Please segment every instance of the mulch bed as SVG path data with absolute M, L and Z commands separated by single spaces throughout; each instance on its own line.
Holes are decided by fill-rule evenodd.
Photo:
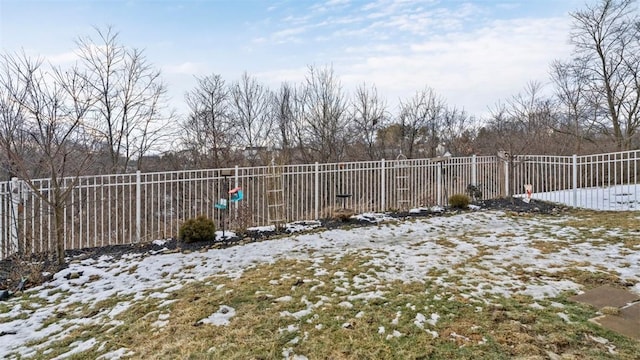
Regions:
M 67 258 L 77 260 L 89 258 L 97 259 L 102 256 L 110 256 L 117 259 L 127 254 L 146 254 L 151 255 L 175 251 L 185 252 L 204 251 L 215 248 L 222 248 L 251 242 L 262 241 L 290 234 L 284 231 L 250 231 L 215 243 L 205 242 L 186 243 L 173 239 L 169 239 L 160 244 L 148 243 L 138 244 L 116 245 L 92 248 L 68 250 L 66 254 Z M 28 259 L 21 259 L 13 258 L 0 260 L 0 291 L 8 289 L 13 291 L 17 285 L 19 280 L 17 273 L 28 272 L 30 266 L 38 266 L 44 271 L 53 273 L 62 269 L 52 264 L 41 260 L 46 257 L 41 254 Z M 527 204 L 519 199 L 504 199 L 482 200 L 473 203 L 483 209 L 500 210 L 518 213 L 558 214 L 567 211 L 568 207 L 557 204 L 534 200 Z M 371 226 L 376 223 L 370 221 L 350 218 L 344 221 L 333 219 L 321 219 L 319 229 L 326 229 L 349 228 Z M 460 210 L 445 208 L 444 211 L 432 212 L 427 210 L 418 212 L 402 212 L 386 213 L 390 217 L 400 219 L 439 216 L 446 214 L 452 214 L 472 210 Z M 26 286 L 27 288 L 38 284 L 27 281 Z

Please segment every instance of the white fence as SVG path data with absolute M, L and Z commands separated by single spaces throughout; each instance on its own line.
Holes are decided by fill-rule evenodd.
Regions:
M 65 247 L 71 249 L 144 242 L 176 236 L 183 221 L 201 215 L 213 218 L 219 229 L 226 221 L 225 228 L 233 227 L 238 216 L 249 216 L 242 221 L 249 226 L 269 225 L 268 178 L 275 173 L 283 191 L 285 220 L 289 221 L 327 218 L 333 207 L 345 205 L 358 213 L 375 211 L 404 210 L 411 208 L 446 204 L 447 197 L 456 193 L 465 193 L 469 184 L 476 185 L 483 193 L 483 198 L 493 198 L 523 192 L 522 184 L 532 184 L 535 193 L 548 193 L 553 201 L 562 201 L 551 196 L 558 191 L 559 196 L 573 196 L 573 205 L 579 205 L 580 187 L 610 187 L 614 185 L 637 184 L 640 151 L 598 155 L 565 157 L 539 156 L 519 156 L 505 160 L 494 156 L 477 156 L 439 159 L 385 160 L 380 161 L 252 167 L 149 173 L 117 174 L 63 179 L 61 188 L 72 188 L 63 206 Z M 0 184 L 0 259 L 18 251 L 27 253 L 49 251 L 54 248 L 55 226 L 53 207 L 49 205 L 53 190 L 50 179 L 31 180 L 31 186 L 18 178 Z M 244 199 L 231 205 L 228 215 L 213 206 L 219 199 L 226 196 L 228 189 L 237 186 L 243 187 Z M 349 195 L 344 200 L 337 195 Z
M 565 204 L 575 207 L 605 210 L 622 210 L 627 209 L 640 210 L 640 191 L 639 187 L 640 173 L 640 150 L 633 151 L 580 156 L 517 156 L 511 162 L 505 163 L 505 167 L 511 175 L 507 178 L 511 183 L 507 185 L 512 194 L 520 194 L 524 192 L 523 184 L 532 184 L 533 194 L 532 198 Z

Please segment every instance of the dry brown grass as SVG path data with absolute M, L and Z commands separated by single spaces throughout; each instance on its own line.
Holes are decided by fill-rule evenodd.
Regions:
M 529 246 L 538 250 L 543 254 L 547 254 L 554 253 L 558 252 L 566 248 L 567 243 L 562 242 L 554 240 L 540 239 L 533 239 L 529 245 Z
M 325 275 L 314 275 L 317 266 L 305 261 L 281 261 L 246 271 L 241 278 L 234 280 L 221 277 L 215 277 L 188 285 L 172 297 L 177 301 L 165 308 L 158 309 L 156 301 L 137 303 L 119 317 L 126 325 L 118 328 L 108 335 L 94 334 L 99 339 L 107 339 L 110 349 L 124 347 L 136 350 L 133 359 L 224 359 L 282 359 L 284 349 L 291 348 L 291 354 L 303 354 L 310 359 L 469 359 L 546 358 L 548 350 L 559 356 L 573 354 L 586 358 L 609 358 L 607 347 L 587 341 L 587 335 L 607 336 L 616 340 L 617 358 L 630 359 L 640 349 L 640 345 L 606 332 L 587 321 L 594 311 L 568 302 L 564 310 L 574 321 L 569 325 L 556 315 L 559 310 L 549 306 L 541 310 L 531 308 L 532 299 L 525 296 L 487 299 L 499 305 L 491 306 L 480 304 L 463 297 L 454 288 L 444 288 L 427 278 L 420 282 L 395 282 L 373 286 L 386 292 L 383 299 L 351 300 L 352 307 L 342 306 L 347 294 L 336 290 L 346 283 L 353 285 L 353 279 L 371 276 L 363 264 L 368 260 L 353 255 L 338 259 L 326 259 L 321 267 L 327 271 Z M 217 311 L 222 304 L 232 307 L 237 312 L 228 326 L 199 325 L 198 321 Z M 418 312 L 429 318 L 432 312 L 441 316 L 435 326 L 424 324 L 425 329 L 438 334 L 437 338 L 414 324 Z M 163 312 L 169 314 L 168 325 L 155 328 L 154 323 Z M 297 318 L 283 314 L 293 313 L 310 308 L 307 302 L 315 304 L 310 313 Z M 291 301 L 276 301 L 285 296 L 291 296 Z M 381 325 L 385 328 L 384 334 L 379 333 Z M 348 293 L 353 293 L 353 287 L 348 287 Z M 391 336 L 397 330 L 401 336 Z
M 349 252 L 339 256 L 308 260 L 280 260 L 272 264 L 262 264 L 246 270 L 237 280 L 217 275 L 185 284 L 183 288 L 169 295 L 170 304 L 162 305 L 165 299 L 150 297 L 134 302 L 114 319 L 123 323 L 117 326 L 104 324 L 80 326 L 67 337 L 42 347 L 35 358 L 51 358 L 70 350 L 73 340 L 94 338 L 105 346 L 100 350 L 96 347 L 74 358 L 95 358 L 109 351 L 126 348 L 135 352 L 130 359 L 284 359 L 284 353 L 305 355 L 308 359 L 545 359 L 554 357 L 588 359 L 635 359 L 640 350 L 640 343 L 608 331 L 587 320 L 597 315 L 594 309 L 567 301 L 568 293 L 552 298 L 535 300 L 528 296 L 513 294 L 506 296 L 487 294 L 481 298 L 469 295 L 464 289 L 469 283 L 464 271 L 482 269 L 480 262 L 495 249 L 488 246 L 477 246 L 477 254 L 466 259 L 464 265 L 431 269 L 420 278 L 390 281 L 378 277 L 377 272 L 385 269 L 367 265 L 372 258 Z M 622 286 L 619 276 L 604 269 L 594 269 L 587 263 L 575 263 L 560 269 L 532 270 L 517 264 L 509 265 L 510 276 L 526 284 L 533 283 L 542 278 L 571 280 L 589 289 L 606 283 Z M 122 302 L 132 301 L 132 297 L 115 297 L 90 306 L 74 304 L 46 321 L 49 326 L 66 318 L 98 316 Z M 218 311 L 223 304 L 233 308 L 236 314 L 226 326 L 202 324 L 201 320 Z M 532 246 L 544 254 L 559 252 L 566 245 L 564 240 L 547 241 L 542 236 L 532 241 Z M 456 241 L 443 237 L 428 240 L 447 248 L 456 248 Z M 421 328 L 415 323 L 421 315 L 430 320 L 433 313 L 440 316 L 435 324 L 423 323 Z M 581 241 L 591 232 L 580 228 L 575 241 Z M 606 344 L 594 341 L 592 337 L 607 338 Z M 472 242 L 471 234 L 456 240 Z M 25 295 L 24 304 L 36 302 Z M 0 313 L 11 311 L 0 304 Z M 374 256 L 392 256 L 381 251 Z M 598 214 L 588 214 L 595 222 Z
M 640 248 L 640 216 L 637 211 L 615 212 L 591 211 L 573 211 L 573 216 L 569 219 L 561 223 L 561 225 L 573 227 L 579 230 L 584 238 L 591 241 L 599 239 L 604 244 L 615 242 L 619 242 L 632 251 L 638 251 Z

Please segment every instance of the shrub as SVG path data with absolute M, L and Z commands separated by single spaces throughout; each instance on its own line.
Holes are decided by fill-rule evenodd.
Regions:
M 467 209 L 471 201 L 470 200 L 469 196 L 468 196 L 464 194 L 453 194 L 449 199 L 449 204 L 452 208 L 463 209 Z
M 214 221 L 204 216 L 199 216 L 199 217 L 186 220 L 179 229 L 179 233 L 178 240 L 188 243 L 202 241 L 215 241 L 216 237 Z
M 479 185 L 468 184 L 467 187 L 467 194 L 474 200 L 481 200 L 483 195 L 482 191 L 479 187 Z
M 337 219 L 341 221 L 346 222 L 355 214 L 353 210 L 352 209 L 344 208 L 334 208 L 333 213 L 333 218 Z
M 247 202 L 239 202 L 237 206 L 237 211 L 235 211 L 235 217 L 232 221 L 230 228 L 234 229 L 238 233 L 246 233 L 248 228 L 252 223 L 252 218 L 253 214 L 251 208 Z M 234 213 L 234 209 L 232 207 L 231 212 Z
M 23 254 L 16 254 L 12 255 L 5 260 L 9 267 L 0 266 L 0 290 L 5 289 L 16 292 L 35 286 L 41 285 L 43 283 L 52 279 L 52 274 L 62 269 L 54 261 L 50 261 L 46 253 L 40 253 L 27 255 Z

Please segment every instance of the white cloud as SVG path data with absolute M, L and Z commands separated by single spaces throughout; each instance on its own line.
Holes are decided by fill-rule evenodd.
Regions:
M 463 107 L 472 113 L 480 114 L 497 102 L 517 93 L 531 80 L 547 81 L 550 60 L 567 56 L 570 50 L 567 39 L 568 25 L 565 19 L 554 19 L 495 21 L 474 32 L 459 32 L 442 35 L 404 45 L 379 45 L 358 58 L 358 48 L 349 48 L 352 64 L 344 63 L 339 74 L 346 87 L 352 87 L 364 81 L 375 84 L 382 94 L 386 94 L 391 105 L 395 102 L 397 97 L 411 97 L 417 90 L 430 86 L 447 99 L 449 104 Z
M 307 66 L 302 66 L 294 68 L 274 70 L 259 72 L 255 74 L 256 78 L 268 85 L 274 90 L 278 89 L 281 83 L 286 82 L 293 84 L 297 84 L 303 82 L 308 72 Z
M 187 61 L 179 64 L 173 65 L 166 65 L 161 68 L 165 74 L 174 74 L 193 75 L 197 75 L 205 73 L 207 69 L 207 65 L 203 63 L 195 62 L 191 62 Z
M 59 54 L 46 55 L 45 58 L 47 61 L 54 65 L 64 65 L 73 63 L 79 59 L 75 51 L 68 51 L 70 52 L 58 53 Z
M 307 26 L 300 26 L 298 27 L 294 27 L 278 31 L 274 33 L 273 33 L 272 37 L 276 40 L 280 40 L 280 41 L 294 38 L 297 35 L 299 35 L 303 33 L 307 30 Z

